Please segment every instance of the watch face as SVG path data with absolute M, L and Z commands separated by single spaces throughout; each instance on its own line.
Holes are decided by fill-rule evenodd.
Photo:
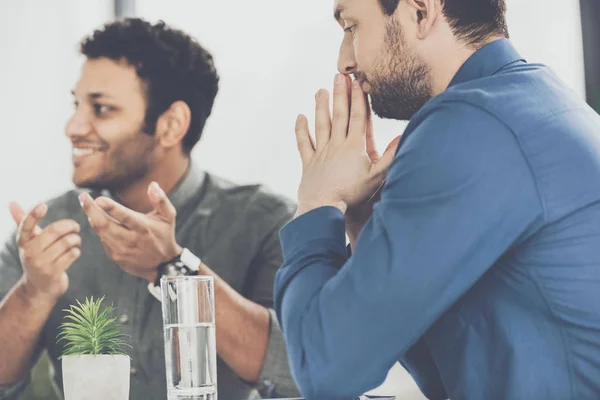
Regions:
M 183 276 L 187 275 L 188 271 L 189 271 L 187 267 L 183 264 L 179 262 L 175 263 L 173 263 L 166 266 L 164 274 L 166 276 Z
M 168 276 L 177 276 L 181 275 L 181 271 L 173 264 L 169 264 L 165 270 L 165 275 Z

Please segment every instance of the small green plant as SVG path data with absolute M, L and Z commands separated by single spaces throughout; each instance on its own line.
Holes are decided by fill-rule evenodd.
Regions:
M 66 320 L 60 327 L 61 331 L 58 336 L 58 341 L 66 341 L 65 348 L 60 358 L 71 355 L 124 355 L 122 348 L 129 345 L 124 341 L 125 335 L 121 334 L 117 324 L 115 322 L 116 318 L 111 316 L 114 310 L 114 306 L 108 306 L 101 310 L 101 305 L 105 297 L 95 300 L 92 296 L 91 299 L 86 298 L 83 304 L 77 299 L 77 305 L 71 305 L 70 309 L 63 310 L 67 313 Z

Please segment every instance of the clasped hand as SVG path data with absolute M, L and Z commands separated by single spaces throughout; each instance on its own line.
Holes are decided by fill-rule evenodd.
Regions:
M 298 194 L 298 209 L 297 216 L 322 206 L 333 206 L 339 208 L 344 213 L 364 207 L 377 192 L 382 185 L 387 171 L 393 160 L 400 136 L 390 143 L 382 156 L 376 151 L 372 125 L 371 113 L 366 96 L 357 81 L 351 82 L 349 77 L 340 74 L 335 77 L 333 96 L 333 114 L 329 111 L 329 93 L 325 90 L 320 90 L 316 95 L 315 142 L 311 136 L 307 119 L 304 115 L 299 115 L 295 129 L 298 148 L 302 161 L 303 172 Z

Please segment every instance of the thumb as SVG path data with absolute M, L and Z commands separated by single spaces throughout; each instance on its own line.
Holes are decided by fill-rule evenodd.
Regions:
M 176 213 L 175 207 L 172 204 L 165 193 L 156 182 L 152 182 L 148 188 L 148 195 L 152 205 L 156 213 L 164 218 L 168 221 L 173 222 L 175 221 Z
M 9 205 L 9 210 L 13 219 L 13 220 L 18 227 L 25 216 L 25 213 L 18 203 L 12 201 Z
M 395 156 L 395 153 L 397 149 L 399 142 L 401 138 L 401 135 L 399 135 L 390 142 L 384 152 L 385 155 L 389 150 L 392 154 L 392 160 Z
M 391 141 L 388 145 L 384 153 L 380 159 L 373 167 L 375 174 L 385 173 L 393 161 L 395 157 L 396 152 L 401 136 L 398 136 Z

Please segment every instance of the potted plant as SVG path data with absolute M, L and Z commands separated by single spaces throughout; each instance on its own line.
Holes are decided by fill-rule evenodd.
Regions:
M 121 334 L 116 323 L 116 318 L 111 316 L 115 307 L 109 306 L 101 308 L 104 297 L 96 300 L 92 299 L 86 299 L 83 304 L 77 300 L 77 305 L 72 305 L 67 311 L 66 321 L 60 326 L 61 330 L 58 336 L 58 341 L 65 341 L 66 345 L 62 355 L 63 385 L 65 400 L 125 400 L 129 399 L 130 373 L 130 358 L 121 350 L 128 345 L 124 340 L 125 335 Z

